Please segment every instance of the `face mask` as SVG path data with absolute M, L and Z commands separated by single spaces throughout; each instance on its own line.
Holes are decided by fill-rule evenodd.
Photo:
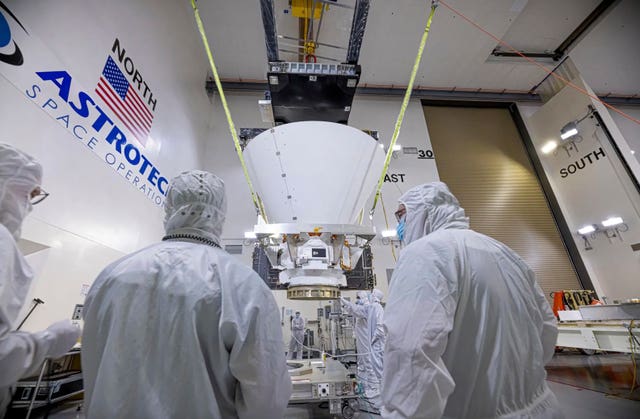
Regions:
M 398 237 L 400 241 L 403 241 L 404 239 L 405 225 L 405 219 L 402 219 L 398 224 L 396 228 L 397 234 Z

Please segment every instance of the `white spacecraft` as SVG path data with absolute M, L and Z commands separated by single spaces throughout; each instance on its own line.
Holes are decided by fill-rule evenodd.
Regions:
M 279 270 L 279 284 L 287 284 L 287 298 L 294 299 L 330 300 L 340 297 L 340 288 L 347 285 L 345 273 L 356 265 L 365 247 L 376 234 L 375 227 L 360 221 L 369 219 L 362 209 L 374 190 L 385 160 L 384 151 L 371 136 L 353 127 L 332 122 L 305 121 L 285 124 L 266 130 L 251 140 L 244 150 L 244 158 L 256 191 L 264 205 L 268 222 L 255 225 L 254 232 L 259 245 L 263 248 L 272 266 Z

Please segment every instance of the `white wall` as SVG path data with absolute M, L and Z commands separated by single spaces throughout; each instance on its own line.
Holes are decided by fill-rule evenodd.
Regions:
M 636 160 L 640 162 L 640 124 L 637 123 L 614 111 L 609 109 L 609 112 L 630 148 L 634 153 L 632 154 Z M 640 121 L 640 107 L 618 107 L 618 109 L 627 115 Z
M 596 224 L 611 216 L 621 216 L 630 229 L 622 234 L 623 242 L 617 239 L 609 240 L 600 233 L 591 242 L 594 250 L 586 250 L 582 238 L 574 233 L 574 239 L 597 292 L 611 300 L 640 296 L 640 283 L 637 276 L 640 271 L 640 252 L 633 252 L 629 244 L 640 242 L 640 196 L 616 156 L 614 150 L 601 129 L 597 129 L 593 119 L 587 119 L 578 125 L 583 141 L 577 144 L 578 151 L 572 150 L 570 156 L 562 149 L 547 155 L 538 152 L 541 162 L 570 229 L 575 232 L 581 227 L 588 224 Z M 525 121 L 535 147 L 538 151 L 549 140 L 559 141 L 560 129 L 568 122 L 582 117 L 587 113 L 588 105 L 594 106 L 600 114 L 622 153 L 631 157 L 630 149 L 616 125 L 604 106 L 570 87 L 566 87 Z M 585 167 L 575 173 L 563 175 L 561 170 L 566 169 L 572 164 L 582 166 L 583 162 Z M 593 93 L 581 78 L 577 77 L 573 82 Z M 630 167 L 638 174 L 640 169 L 637 161 L 629 159 Z M 607 157 L 596 159 L 592 153 L 602 148 Z
M 228 216 L 222 236 L 225 244 L 239 244 L 243 242 L 244 232 L 252 230 L 257 218 L 250 197 L 219 100 L 216 95 L 215 107 L 212 115 L 210 132 L 205 155 L 206 169 L 220 176 L 225 180 L 228 196 Z M 390 229 L 395 229 L 396 222 L 393 214 L 397 208 L 397 199 L 401 194 L 412 186 L 438 179 L 435 160 L 418 160 L 416 155 L 404 155 L 398 152 L 398 157 L 393 159 L 388 173 L 396 174 L 397 183 L 385 183 L 383 187 L 383 197 L 386 207 Z M 363 129 L 378 130 L 383 144 L 389 144 L 400 107 L 400 99 L 363 96 L 354 99 L 349 125 Z M 422 107 L 419 100 L 412 100 L 408 108 L 398 142 L 405 146 L 413 146 L 423 150 L 431 150 Z M 229 93 L 227 98 L 236 127 L 268 127 L 261 121 L 257 103 L 263 95 L 244 93 Z M 382 245 L 379 239 L 375 239 L 372 247 L 374 258 L 374 266 L 379 288 L 387 293 L 386 269 L 395 267 L 390 245 Z M 285 291 L 278 291 L 274 293 L 279 306 L 301 311 L 302 316 L 308 319 L 316 319 L 316 309 L 326 302 L 304 302 L 287 300 Z M 382 207 L 379 202 L 373 222 L 378 232 L 386 228 Z M 241 260 L 250 265 L 252 246 L 245 246 L 243 254 L 238 256 Z M 289 324 L 285 321 L 283 330 L 287 344 L 290 337 Z M 355 292 L 346 292 L 345 295 L 355 298 Z M 365 208 L 367 212 L 373 203 L 369 202 Z M 404 174 L 404 180 L 400 182 L 399 174 Z M 365 216 L 365 223 L 370 221 Z
M 55 320 L 70 317 L 74 305 L 84 301 L 80 292 L 83 284 L 90 284 L 105 265 L 121 256 L 158 240 L 162 235 L 162 210 L 88 147 L 87 142 L 76 138 L 39 106 L 46 98 L 41 96 L 32 102 L 15 83 L 16 75 L 37 80 L 35 74 L 18 74 L 41 65 L 42 71 L 63 70 L 73 76 L 73 90 L 86 91 L 115 119 L 94 92 L 97 83 L 115 39 L 119 40 L 157 99 L 155 116 L 146 147 L 139 147 L 168 179 L 181 171 L 202 167 L 201 158 L 212 108 L 204 90 L 207 65 L 188 2 L 142 0 L 134 2 L 120 0 L 107 2 L 71 0 L 63 2 L 4 1 L 28 31 L 28 36 L 18 41 L 25 56 L 25 65 L 15 69 L 0 65 L 0 105 L 1 141 L 11 143 L 36 157 L 44 167 L 43 188 L 52 195 L 34 210 L 25 223 L 22 237 L 51 247 L 27 257 L 38 273 L 30 296 L 42 298 L 46 303 L 37 308 L 23 329 L 31 330 L 42 329 Z M 32 44 L 42 45 L 42 53 L 31 48 Z M 12 22 L 14 39 L 20 33 Z

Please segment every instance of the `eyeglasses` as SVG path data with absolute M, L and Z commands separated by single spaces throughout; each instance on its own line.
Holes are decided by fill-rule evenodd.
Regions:
M 31 194 L 30 198 L 32 206 L 40 203 L 50 195 L 50 194 L 45 191 L 41 188 L 36 188 Z
M 399 223 L 406 214 L 406 209 L 403 205 L 403 207 L 396 211 L 395 214 L 394 214 L 397 221 Z

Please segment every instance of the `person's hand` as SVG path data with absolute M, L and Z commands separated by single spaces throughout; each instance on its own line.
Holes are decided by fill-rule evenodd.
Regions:
M 49 344 L 49 348 L 47 352 L 47 356 L 53 358 L 59 358 L 68 352 L 76 343 L 80 334 L 80 329 L 72 324 L 69 319 L 57 322 L 51 325 L 44 331 L 40 332 Z

